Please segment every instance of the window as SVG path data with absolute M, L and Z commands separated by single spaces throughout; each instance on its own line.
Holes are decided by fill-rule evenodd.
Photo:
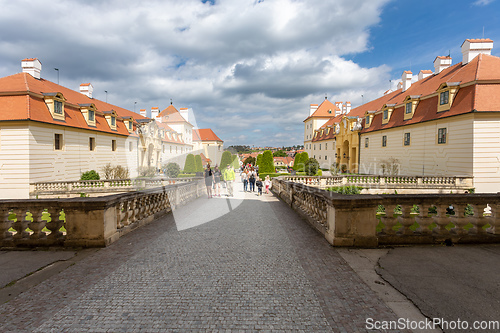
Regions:
M 95 138 L 91 137 L 89 139 L 89 149 L 90 151 L 94 151 L 95 149 L 96 144 L 95 143 Z
M 327 156 L 325 154 L 325 160 L 327 160 Z
M 57 150 L 62 150 L 63 146 L 63 138 L 62 134 L 55 134 L 54 139 L 54 149 Z
M 411 114 L 412 112 L 412 103 L 410 102 L 408 103 L 406 103 L 406 104 L 405 108 L 406 106 L 405 113 L 407 114 Z
M 369 138 L 365 138 L 365 148 L 368 148 L 369 146 Z
M 319 150 L 321 150 L 321 144 L 319 144 Z
M 383 118 L 384 120 L 388 119 L 388 110 L 386 110 L 388 109 L 384 110 L 383 114 Z
M 112 127 L 116 126 L 116 117 L 112 116 L 111 119 L 111 126 L 114 126 Z
M 128 126 L 130 131 L 134 130 L 133 129 L 133 122 L 131 121 L 129 121 L 128 125 L 130 126 Z
M 445 128 L 439 128 L 438 131 L 438 144 L 444 144 L 446 143 L 446 139 L 447 129 Z
M 365 124 L 368 125 L 370 124 L 370 117 L 368 114 L 365 118 Z
M 315 151 L 316 145 L 313 146 L 313 147 Z
M 63 113 L 63 105 L 61 101 L 59 101 L 55 100 L 54 103 L 54 113 L 62 115 Z
M 325 143 L 325 150 L 327 150 L 327 143 Z
M 440 93 L 440 105 L 448 104 L 449 100 L 449 91 L 445 91 Z
M 382 137 L 382 147 L 386 147 L 387 145 L 387 136 L 385 135 L 383 136 Z
M 129 142 L 129 151 L 133 151 L 133 142 Z
M 112 146 L 111 144 L 112 150 L 112 151 L 116 151 L 117 149 L 117 147 L 116 140 L 112 140 Z
M 88 118 L 89 122 L 95 122 L 95 111 L 93 110 L 89 110 L 88 113 Z
M 404 133 L 404 144 L 405 146 L 409 146 L 410 144 L 410 133 Z

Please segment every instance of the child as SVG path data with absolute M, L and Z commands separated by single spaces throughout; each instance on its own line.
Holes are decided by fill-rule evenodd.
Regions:
M 258 177 L 256 182 L 255 185 L 257 186 L 258 190 L 258 195 L 262 195 L 262 192 L 263 184 L 260 178 L 261 177 Z
M 269 175 L 268 174 L 265 178 L 265 182 L 264 180 L 266 194 L 270 193 L 269 192 L 270 187 L 271 183 Z

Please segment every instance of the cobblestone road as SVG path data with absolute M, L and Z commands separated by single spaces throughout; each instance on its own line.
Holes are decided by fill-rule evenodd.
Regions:
M 181 208 L 177 211 L 129 234 L 110 246 L 83 260 L 23 293 L 13 300 L 0 306 L 0 332 L 129 332 L 242 331 L 365 332 L 365 320 L 370 317 L 379 320 L 397 320 L 395 316 L 361 280 L 327 242 L 284 204 L 271 195 L 259 197 L 253 194 L 238 192 L 237 198 L 229 200 L 225 198 L 201 198 Z

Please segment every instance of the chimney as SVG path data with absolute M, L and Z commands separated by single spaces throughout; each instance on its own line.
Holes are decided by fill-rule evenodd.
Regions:
M 348 114 L 351 110 L 351 102 L 346 102 L 346 113 Z
M 440 73 L 443 70 L 451 66 L 452 60 L 453 59 L 449 56 L 437 56 L 434 61 L 434 67 L 435 69 L 434 74 L 436 75 Z
M 144 117 L 147 117 L 146 110 L 145 109 L 141 109 L 140 111 L 140 115 Z
M 314 112 L 318 109 L 318 104 L 310 104 L 310 115 L 308 116 L 312 116 Z
M 418 81 L 422 80 L 423 79 L 424 79 L 432 74 L 432 71 L 430 70 L 421 70 L 418 75 Z
M 403 82 L 398 82 L 397 86 L 397 90 L 402 89 L 403 84 L 401 83 Z
M 461 47 L 461 51 L 463 56 L 462 65 L 464 65 L 468 63 L 478 55 L 482 53 L 482 54 L 486 54 L 491 55 L 491 51 L 493 47 L 493 41 L 490 39 L 466 39 L 463 43 Z
M 159 107 L 152 107 L 151 110 L 151 118 L 155 121 L 159 114 Z
M 188 117 L 188 108 L 180 108 L 179 112 L 183 118 L 184 118 L 186 122 L 189 122 Z
M 90 98 L 92 98 L 93 88 L 92 84 L 90 83 L 85 83 L 80 85 L 80 93 L 84 94 L 85 95 Z
M 412 83 L 411 81 L 412 79 L 412 72 L 410 71 L 404 71 L 402 75 L 402 92 L 404 92 L 409 89 Z
M 40 75 L 41 70 L 42 66 L 41 62 L 36 58 L 27 58 L 22 60 L 22 64 L 23 73 L 27 73 L 33 76 L 34 78 L 39 79 L 41 78 Z

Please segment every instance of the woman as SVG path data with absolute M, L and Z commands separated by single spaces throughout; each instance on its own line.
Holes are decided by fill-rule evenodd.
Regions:
M 247 171 L 246 168 L 241 172 L 240 177 L 241 175 L 241 181 L 243 182 L 244 192 L 246 192 L 247 191 L 248 183 Z
M 214 171 L 213 170 L 214 180 L 214 190 L 215 194 L 213 194 L 217 197 L 220 197 L 221 195 L 221 176 L 222 174 L 217 165 L 216 164 Z
M 207 168 L 206 166 L 204 177 L 205 175 L 205 184 L 207 188 L 207 192 L 208 198 L 212 198 L 212 192 L 213 176 L 214 178 L 213 173 L 210 167 L 210 164 L 207 164 Z

